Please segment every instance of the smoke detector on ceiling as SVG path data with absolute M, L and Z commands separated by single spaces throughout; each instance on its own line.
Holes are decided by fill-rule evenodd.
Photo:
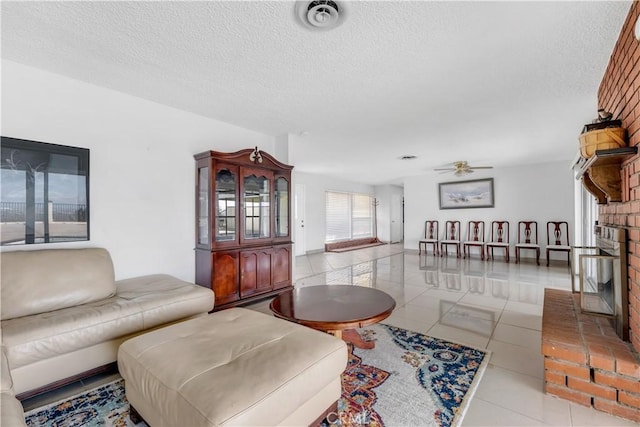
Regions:
M 300 23 L 306 28 L 317 30 L 329 30 L 337 27 L 344 21 L 347 15 L 347 11 L 344 5 L 335 1 L 329 0 L 306 1 L 297 1 L 295 6 L 296 14 Z

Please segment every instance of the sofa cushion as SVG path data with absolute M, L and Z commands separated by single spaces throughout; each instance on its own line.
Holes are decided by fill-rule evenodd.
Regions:
M 127 279 L 116 282 L 118 297 L 136 303 L 141 310 L 143 322 L 143 328 L 147 329 L 182 318 L 186 318 L 194 315 L 211 311 L 214 304 L 214 295 L 211 289 L 180 280 L 170 275 L 158 274 Z
M 208 312 L 213 308 L 214 297 L 210 289 L 185 282 L 168 275 L 151 275 L 124 280 L 117 282 L 117 296 L 106 299 L 63 309 L 2 321 L 2 342 L 12 369 L 42 360 L 71 352 L 167 323 Z
M 1 261 L 0 269 L 1 293 L 1 320 L 10 319 L 62 309 L 105 299 L 114 296 L 116 290 L 112 260 L 107 250 L 100 248 L 85 248 L 83 249 L 62 249 L 4 252 L 0 255 Z
M 139 304 L 119 297 L 113 297 L 98 301 L 54 311 L 2 321 L 2 341 L 11 369 L 67 353 L 142 330 L 143 319 Z

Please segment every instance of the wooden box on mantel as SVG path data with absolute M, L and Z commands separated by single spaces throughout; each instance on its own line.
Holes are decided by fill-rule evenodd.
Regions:
M 580 145 L 580 152 L 582 157 L 589 158 L 593 156 L 596 150 L 604 150 L 620 148 L 627 146 L 626 137 L 626 129 L 623 128 L 620 120 L 615 120 L 585 125 L 583 132 L 579 137 Z

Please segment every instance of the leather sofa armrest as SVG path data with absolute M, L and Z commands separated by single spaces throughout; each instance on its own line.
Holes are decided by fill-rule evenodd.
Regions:
M 15 398 L 13 391 L 13 384 L 7 360 L 4 349 L 1 350 L 0 371 L 1 382 L 0 399 L 0 425 L 10 427 L 20 426 L 21 427 L 26 427 L 23 408 L 19 400 Z

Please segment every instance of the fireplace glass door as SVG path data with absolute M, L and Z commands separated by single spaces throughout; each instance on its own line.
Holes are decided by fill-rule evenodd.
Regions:
M 599 252 L 598 248 L 594 246 L 571 246 L 571 252 L 570 256 L 571 262 L 571 287 L 573 293 L 580 293 L 580 282 L 579 278 L 580 268 L 580 264 L 579 260 L 581 256 L 586 254 L 593 255 L 597 255 Z M 586 270 L 589 272 L 591 270 Z
M 615 316 L 615 284 L 614 263 L 619 257 L 607 255 L 580 255 L 579 260 L 580 291 L 581 307 L 582 311 L 585 312 L 609 316 Z

